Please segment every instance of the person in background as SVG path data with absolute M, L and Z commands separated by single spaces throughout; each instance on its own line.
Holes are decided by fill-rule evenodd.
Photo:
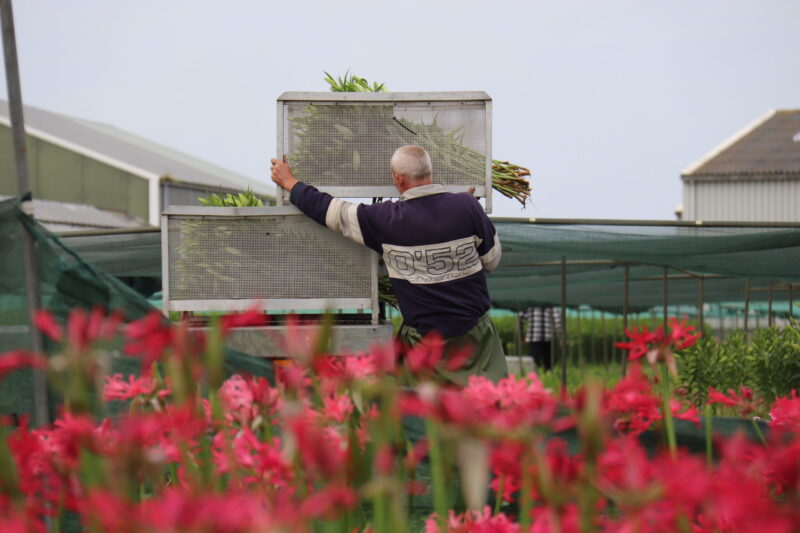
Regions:
M 382 254 L 404 322 L 399 332 L 400 339 L 408 346 L 424 341 L 426 335 L 437 331 L 445 340 L 445 356 L 471 348 L 471 355 L 458 370 L 446 369 L 443 364 L 435 371 L 445 382 L 465 386 L 471 375 L 481 375 L 496 382 L 508 374 L 501 341 L 488 314 L 490 302 L 485 276 L 498 265 L 501 255 L 501 246 L 494 227 L 477 199 L 469 192 L 447 193 L 441 185 L 433 183 L 433 170 L 429 155 L 421 146 L 407 145 L 396 149 L 389 163 L 393 183 L 400 194 L 400 201 L 371 204 L 356 204 L 333 197 L 297 180 L 287 162 L 272 159 L 271 179 L 278 185 L 290 192 L 290 201 L 305 214 L 319 223 Z
M 529 354 L 534 361 L 535 369 L 548 370 L 552 369 L 552 342 L 556 333 L 561 327 L 561 316 L 560 309 L 553 307 L 534 306 L 528 308 L 524 311 L 519 313 L 520 330 L 522 338 L 527 345 Z

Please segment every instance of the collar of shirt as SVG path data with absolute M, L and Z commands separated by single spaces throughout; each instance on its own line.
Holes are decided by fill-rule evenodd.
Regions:
M 407 190 L 399 196 L 401 201 L 408 200 L 445 192 L 444 187 L 440 184 L 429 184 L 413 187 Z

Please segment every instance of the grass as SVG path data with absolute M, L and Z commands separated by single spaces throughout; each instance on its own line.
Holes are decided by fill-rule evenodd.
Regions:
M 619 362 L 612 362 L 607 365 L 600 363 L 587 363 L 582 366 L 569 363 L 567 366 L 566 379 L 568 391 L 573 392 L 590 378 L 598 380 L 606 387 L 613 387 L 621 377 L 623 371 Z M 552 369 L 544 371 L 535 371 L 545 387 L 554 390 L 560 390 L 562 371 L 557 361 L 556 366 Z M 522 368 L 520 368 L 520 358 L 513 356 L 507 358 L 510 374 L 521 376 L 527 375 L 532 370 L 529 356 L 522 356 Z

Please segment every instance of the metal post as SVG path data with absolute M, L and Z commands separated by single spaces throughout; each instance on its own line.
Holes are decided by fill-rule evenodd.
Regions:
M 607 330 L 606 319 L 606 315 L 605 311 L 601 311 L 601 330 L 603 353 L 603 361 L 604 369 L 608 370 L 608 356 L 609 352 L 608 347 Z
M 668 313 L 668 304 L 669 300 L 668 293 L 668 267 L 664 265 L 663 270 L 663 305 L 662 322 L 662 326 L 666 332 L 667 325 Z
M 628 326 L 629 300 L 629 287 L 630 277 L 629 266 L 627 263 L 624 267 L 624 277 L 623 300 L 623 342 L 625 342 L 625 337 Z M 622 376 L 624 377 L 626 373 L 627 358 L 623 349 L 620 354 L 622 354 L 621 361 Z
M 583 375 L 585 360 L 583 331 L 581 325 L 581 310 L 580 306 L 576 306 L 576 326 L 575 337 L 577 340 L 577 360 L 579 369 L 579 373 L 582 378 Z
M 0 0 L 0 17 L 2 21 L 2 32 L 9 111 L 15 155 L 15 164 L 17 173 L 18 195 L 22 202 L 23 210 L 27 207 L 32 209 L 32 196 L 28 173 L 27 154 L 22 102 L 13 15 L 11 0 Z M 35 244 L 31 234 L 23 226 L 22 231 L 23 263 L 27 304 L 29 312 L 29 325 L 32 351 L 39 353 L 44 353 L 44 344 L 41 334 L 34 325 L 34 314 L 40 308 L 39 271 Z M 46 382 L 44 372 L 33 368 L 34 421 L 38 425 L 45 425 L 49 420 Z
M 515 322 L 515 343 L 519 372 L 520 377 L 525 375 L 523 364 L 522 336 L 524 329 L 524 312 L 517 314 L 517 319 Z
M 788 298 L 789 310 L 788 315 L 789 319 L 793 319 L 793 304 L 794 306 L 793 297 L 793 284 L 789 283 L 788 294 Z
M 746 335 L 748 332 L 749 314 L 750 292 L 750 281 L 748 277 L 745 282 L 745 298 L 744 321 L 744 329 Z
M 704 277 L 700 275 L 699 280 L 699 294 L 698 311 L 699 327 L 699 331 L 702 332 L 704 328 L 704 303 L 705 305 L 704 296 Z
M 595 312 L 591 310 L 590 315 L 591 320 L 589 321 L 590 327 L 589 333 L 590 351 L 589 353 L 591 362 L 592 364 L 596 363 L 596 346 L 595 340 L 596 336 L 595 323 Z
M 555 309 L 551 307 L 549 309 L 548 318 L 550 325 L 550 330 L 549 349 L 548 358 L 549 356 L 548 368 L 552 369 L 554 365 L 555 343 L 556 334 L 555 315 L 554 317 Z
M 568 354 L 566 324 L 567 320 L 566 311 L 567 287 L 566 286 L 566 257 L 562 255 L 561 262 L 561 285 L 560 289 L 561 321 L 561 378 L 562 392 L 566 392 L 567 378 L 567 364 Z
M 768 282 L 768 327 L 773 327 L 774 323 L 773 318 L 773 282 L 771 278 Z

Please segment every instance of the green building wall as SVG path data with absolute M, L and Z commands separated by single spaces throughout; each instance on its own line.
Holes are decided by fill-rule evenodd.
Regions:
M 32 192 L 35 198 L 56 201 L 91 205 L 99 208 L 125 213 L 148 220 L 148 184 L 147 180 L 51 143 L 27 135 L 28 161 Z M 0 195 L 17 196 L 17 184 L 12 137 L 10 128 L 0 123 Z

